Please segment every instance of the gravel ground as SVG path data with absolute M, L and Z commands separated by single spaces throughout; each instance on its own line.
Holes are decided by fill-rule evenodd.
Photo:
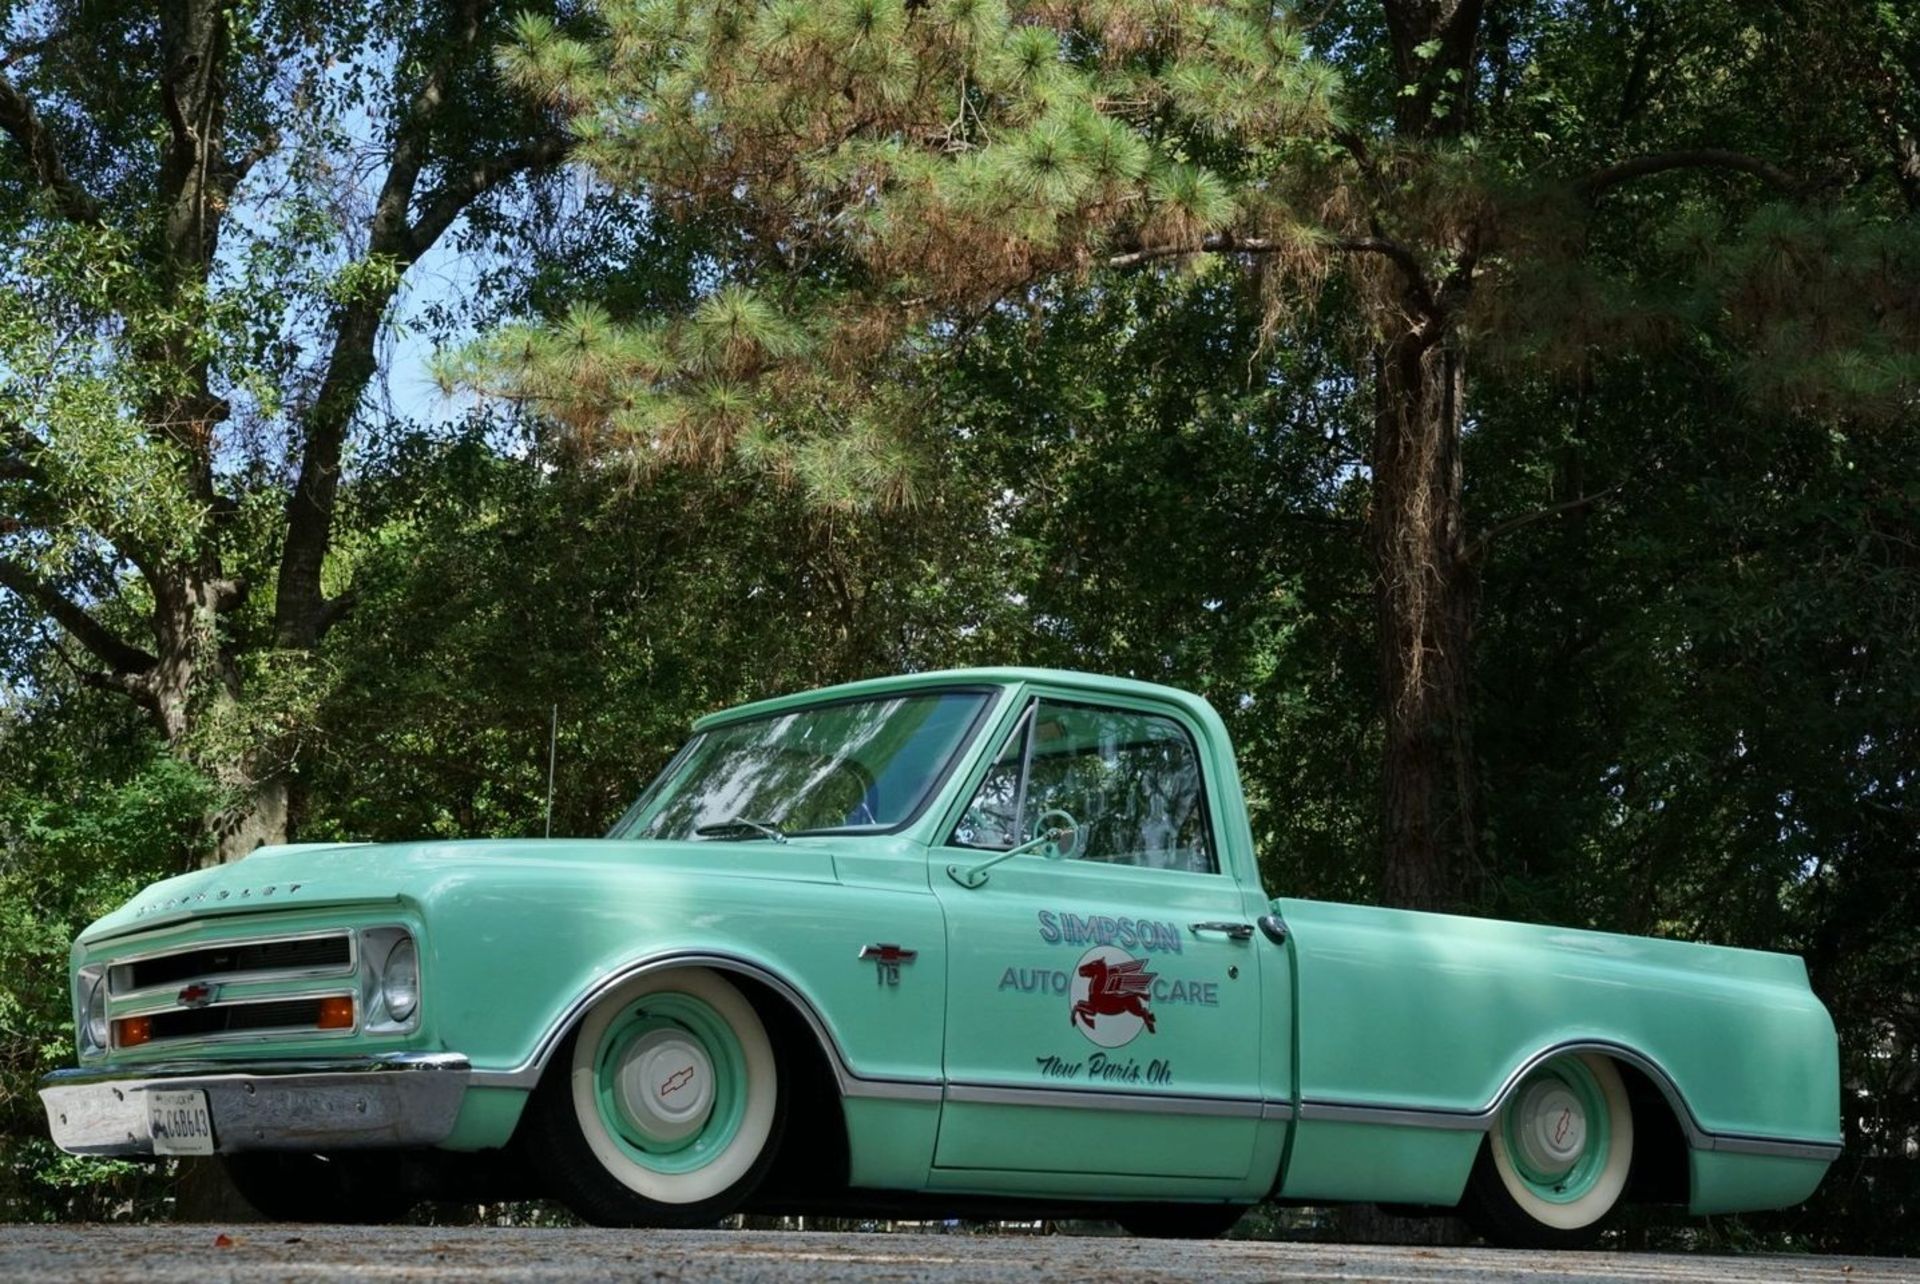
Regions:
M 1103 1238 L 893 1234 L 858 1235 L 781 1232 L 638 1232 L 578 1230 L 354 1228 L 256 1224 L 247 1226 L 11 1227 L 0 1230 L 0 1281 L 25 1283 L 57 1280 L 170 1282 L 312 1280 L 319 1279 L 561 1281 L 609 1279 L 759 1281 L 944 1281 L 1084 1284 L 1088 1281 L 1440 1281 L 1481 1282 L 1602 1281 L 1606 1284 L 1707 1284 L 1714 1281 L 1765 1281 L 1781 1284 L 1860 1284 L 1920 1280 L 1920 1261 L 1868 1258 L 1525 1253 L 1479 1250 L 1240 1242 L 1193 1242 Z

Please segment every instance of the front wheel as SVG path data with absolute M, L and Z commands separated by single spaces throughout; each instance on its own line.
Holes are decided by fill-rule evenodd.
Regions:
M 1465 1212 L 1478 1231 L 1498 1245 L 1567 1250 L 1591 1245 L 1618 1204 L 1633 1162 L 1633 1120 L 1626 1089 L 1615 1065 L 1597 1053 L 1557 1057 L 1529 1074 L 1500 1110 L 1469 1181 Z
M 710 1225 L 736 1210 L 762 1180 L 776 1152 L 786 1107 L 779 1069 L 764 1023 L 740 990 L 712 970 L 685 969 L 642 976 L 621 986 L 595 1006 L 557 1053 L 531 1103 L 523 1130 L 528 1158 L 552 1193 L 586 1221 L 603 1226 L 696 1227 Z

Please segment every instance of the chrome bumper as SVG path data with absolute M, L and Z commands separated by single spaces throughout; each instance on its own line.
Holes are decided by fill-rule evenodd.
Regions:
M 196 1089 L 206 1092 L 216 1151 L 277 1150 L 321 1151 L 352 1148 L 429 1146 L 446 1138 L 452 1131 L 471 1074 L 468 1059 L 453 1054 L 395 1054 L 354 1059 L 243 1063 L 196 1062 L 58 1071 L 41 1080 L 40 1091 L 53 1139 L 63 1150 L 80 1155 L 150 1156 L 154 1154 L 145 1092 Z

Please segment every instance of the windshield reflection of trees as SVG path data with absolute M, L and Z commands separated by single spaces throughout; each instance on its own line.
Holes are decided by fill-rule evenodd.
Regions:
M 910 815 L 945 762 L 957 749 L 980 696 L 945 694 L 847 703 L 716 728 L 703 735 L 640 836 L 685 839 L 702 827 L 744 817 L 774 825 L 788 832 L 849 827 L 895 825 Z

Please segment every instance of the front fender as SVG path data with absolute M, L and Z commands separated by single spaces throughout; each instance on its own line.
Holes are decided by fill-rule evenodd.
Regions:
M 557 1045 L 594 1001 L 629 976 L 661 966 L 711 966 L 750 975 L 775 988 L 806 1017 L 842 1078 L 910 1082 L 937 1081 L 944 1023 L 944 941 L 937 906 L 924 890 L 848 888 L 834 880 L 829 853 L 800 851 L 778 848 L 778 878 L 735 871 L 693 873 L 644 864 L 470 871 L 443 880 L 421 898 L 431 964 L 423 977 L 442 1041 L 470 1057 L 475 1084 L 532 1088 Z M 874 965 L 859 958 L 860 947 L 874 940 L 876 922 L 920 952 L 911 974 L 926 984 L 880 986 Z

